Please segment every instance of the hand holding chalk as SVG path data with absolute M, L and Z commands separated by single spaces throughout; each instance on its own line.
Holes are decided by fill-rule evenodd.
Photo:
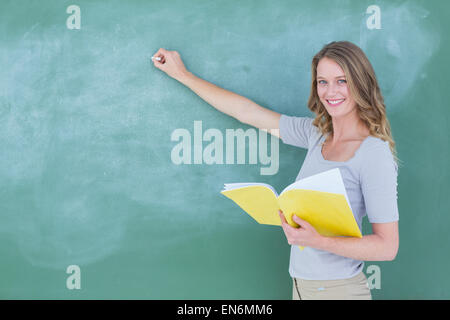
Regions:
M 174 51 L 170 51 L 160 48 L 152 57 L 152 59 L 154 66 L 163 71 L 168 75 L 173 78 L 181 82 L 190 74 L 184 65 L 178 52 Z

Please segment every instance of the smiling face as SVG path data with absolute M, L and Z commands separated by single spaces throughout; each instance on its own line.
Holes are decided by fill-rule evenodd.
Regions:
M 345 74 L 341 67 L 333 60 L 328 58 L 322 58 L 317 65 L 317 93 L 321 102 L 325 107 L 328 113 L 332 117 L 341 117 L 348 114 L 356 109 L 356 104 L 351 95 L 347 83 Z

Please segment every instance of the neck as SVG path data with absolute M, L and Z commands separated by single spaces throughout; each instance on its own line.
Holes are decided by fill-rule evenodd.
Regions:
M 341 117 L 332 117 L 333 131 L 331 135 L 331 145 L 342 141 L 349 140 L 358 139 L 365 136 L 369 135 L 369 131 L 367 127 L 359 117 L 355 108 L 353 111 Z

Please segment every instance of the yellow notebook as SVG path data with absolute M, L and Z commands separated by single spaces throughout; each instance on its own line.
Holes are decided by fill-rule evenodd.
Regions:
M 293 213 L 309 223 L 323 236 L 342 236 L 363 237 L 353 215 L 339 168 L 335 168 L 295 182 L 287 187 L 278 195 L 272 186 L 262 183 L 238 183 L 226 184 L 221 193 L 237 204 L 260 224 L 274 225 L 281 226 L 278 210 L 282 210 L 287 222 L 294 227 L 299 227 L 292 219 Z

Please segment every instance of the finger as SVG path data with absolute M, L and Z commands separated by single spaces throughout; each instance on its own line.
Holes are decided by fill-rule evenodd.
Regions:
M 165 56 L 159 53 L 157 53 L 151 58 L 153 58 L 152 61 L 155 67 L 156 67 L 164 71 L 165 70 L 164 66 L 166 62 Z M 154 58 L 159 58 L 159 60 L 157 59 Z
M 285 225 L 286 221 L 284 217 L 280 212 L 279 215 L 281 222 L 281 226 L 283 227 Z
M 162 64 L 165 64 L 165 57 L 162 55 L 156 55 L 156 54 L 151 57 L 152 62 L 158 62 Z
M 292 220 L 297 223 L 301 222 L 301 219 L 295 214 L 292 215 Z
M 158 61 L 154 59 L 152 60 L 155 67 L 161 70 L 165 69 L 164 68 L 164 64 L 160 61 Z
M 151 59 L 152 62 L 158 62 L 164 64 L 164 60 L 165 60 L 163 56 L 152 56 Z
M 284 215 L 281 211 L 279 211 L 279 215 L 280 219 L 282 222 L 283 223 L 288 225 L 288 223 Z
M 289 244 L 292 237 L 291 233 L 288 229 L 289 225 L 283 223 L 283 225 L 282 225 L 285 236 L 288 242 Z
M 282 222 L 282 226 L 286 234 L 291 234 L 289 233 L 294 232 L 298 229 L 293 227 L 285 220 L 283 221 Z
M 285 233 L 286 235 L 288 231 L 287 227 L 289 227 L 289 225 L 285 219 L 283 214 L 279 213 L 280 219 L 281 221 L 281 225 Z
M 153 55 L 156 56 L 164 56 L 168 54 L 169 52 L 169 51 L 163 48 L 161 48 Z
M 300 224 L 300 227 L 304 228 L 310 225 L 308 222 L 302 219 L 296 215 L 293 215 L 293 219 L 295 223 L 296 222 L 299 226 Z
M 158 58 L 160 58 L 160 60 L 159 62 L 163 64 L 165 63 L 165 58 L 167 55 L 169 51 L 166 50 L 162 48 L 160 48 L 153 56 L 153 57 Z M 157 61 L 157 59 L 152 59 L 153 61 Z

